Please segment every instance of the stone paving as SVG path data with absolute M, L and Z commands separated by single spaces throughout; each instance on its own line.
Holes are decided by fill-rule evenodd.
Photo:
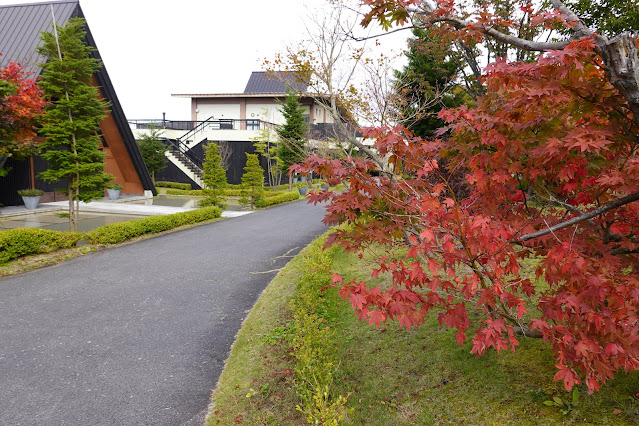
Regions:
M 79 231 L 86 231 L 105 224 L 132 220 L 144 216 L 172 214 L 197 209 L 195 202 L 190 203 L 186 199 L 181 206 L 153 205 L 153 199 L 142 196 L 130 196 L 124 195 L 118 200 L 111 200 L 107 198 L 93 201 L 89 203 L 80 203 L 80 216 Z M 34 227 L 58 230 L 68 230 L 68 218 L 60 217 L 56 214 L 63 213 L 68 210 L 68 201 L 57 201 L 57 202 L 41 203 L 37 209 L 30 210 L 22 206 L 9 206 L 0 208 L 0 229 L 9 229 L 21 227 Z M 236 217 L 251 213 L 251 211 L 224 211 L 221 217 Z

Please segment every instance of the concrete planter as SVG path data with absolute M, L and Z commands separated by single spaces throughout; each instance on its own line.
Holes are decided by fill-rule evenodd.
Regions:
M 40 196 L 22 196 L 23 201 L 26 208 L 29 209 L 35 209 L 37 208 L 39 204 Z
M 298 190 L 300 194 L 300 195 L 305 196 L 307 194 L 308 188 L 306 187 L 301 187 L 299 188 L 298 189 Z
M 109 189 L 111 188 L 107 189 L 108 195 L 110 200 L 118 200 L 120 192 L 120 190 L 118 189 Z

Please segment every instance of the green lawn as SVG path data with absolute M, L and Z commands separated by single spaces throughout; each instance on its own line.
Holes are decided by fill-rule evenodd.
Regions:
M 577 403 L 561 408 L 543 403 L 555 397 L 568 403 L 573 397 L 563 389 L 562 383 L 552 380 L 555 370 L 552 354 L 543 340 L 522 338 L 516 353 L 492 351 L 479 358 L 470 354 L 470 342 L 460 347 L 454 339 L 454 330 L 440 328 L 433 314 L 422 327 L 408 331 L 392 323 L 385 324 L 379 330 L 357 320 L 351 307 L 331 289 L 326 296 L 332 309 L 326 326 L 331 328 L 334 340 L 325 343 L 337 347 L 338 360 L 330 397 L 348 396 L 345 424 L 397 425 L 452 424 L 639 424 L 639 372 L 620 374 L 592 397 L 580 386 Z M 304 418 L 296 408 L 300 401 L 295 392 L 294 351 L 291 347 L 291 313 L 289 301 L 294 295 L 296 283 L 304 272 L 303 258 L 297 257 L 282 271 L 265 292 L 247 319 L 239 334 L 214 397 L 215 405 L 207 424 L 304 424 Z M 332 260 L 332 269 L 349 277 L 368 278 L 359 258 L 337 251 Z

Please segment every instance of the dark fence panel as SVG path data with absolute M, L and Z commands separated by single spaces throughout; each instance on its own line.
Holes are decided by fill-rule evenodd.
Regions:
M 167 181 L 172 182 L 185 183 L 190 184 L 192 189 L 200 189 L 199 185 L 198 185 L 191 179 L 182 172 L 179 168 L 169 161 L 165 169 L 155 174 L 155 181 Z
M 23 203 L 22 199 L 16 192 L 21 189 L 26 189 L 31 187 L 31 181 L 30 160 L 28 159 L 19 161 L 9 158 L 4 166 L 11 169 L 7 176 L 0 178 L 0 203 L 7 206 L 22 205 Z M 50 183 L 38 178 L 38 174 L 47 169 L 47 164 L 43 157 L 33 157 L 33 163 L 35 179 L 34 181 L 36 189 L 44 190 L 45 194 L 42 198 L 40 202 L 61 201 L 68 198 L 59 191 L 66 189 L 67 185 L 66 179 L 54 183 Z
M 22 161 L 17 161 L 12 158 L 8 158 L 5 164 L 4 168 L 10 170 L 6 176 L 0 178 L 0 203 L 6 206 L 21 205 L 23 204 L 21 197 L 17 193 L 18 190 L 25 189 L 30 187 L 30 181 L 29 177 L 30 168 L 28 160 Z
M 229 160 L 229 167 L 226 173 L 228 183 L 235 185 L 241 184 L 241 178 L 244 172 L 244 168 L 246 164 L 246 153 L 254 154 L 256 152 L 252 141 L 232 141 L 227 143 L 230 149 L 231 153 Z M 191 184 L 193 188 L 200 188 L 176 166 L 169 162 L 167 168 L 156 174 L 156 180 L 163 181 L 167 181 Z M 200 158 L 204 159 L 205 155 L 205 147 L 209 142 L 205 141 L 190 149 L 189 152 Z M 265 172 L 265 183 L 268 183 L 267 168 L 267 163 L 266 159 L 260 156 L 260 163 Z M 286 176 L 282 178 L 282 183 L 287 182 Z M 219 144 L 222 142 L 216 141 L 215 143 Z

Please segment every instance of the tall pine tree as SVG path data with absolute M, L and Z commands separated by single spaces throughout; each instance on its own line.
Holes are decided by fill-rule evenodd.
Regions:
M 409 129 L 422 138 L 426 138 L 432 136 L 435 130 L 443 126 L 443 122 L 436 116 L 442 109 L 455 107 L 472 102 L 471 97 L 455 82 L 459 80 L 460 62 L 451 46 L 451 42 L 432 34 L 430 30 L 426 29 L 414 28 L 413 32 L 414 38 L 409 40 L 409 48 L 406 52 L 408 63 L 403 70 L 395 72 L 395 80 L 397 95 L 397 107 L 400 118 Z
M 254 209 L 256 199 L 263 196 L 264 192 L 263 186 L 264 184 L 264 170 L 261 166 L 259 160 L 259 155 L 246 153 L 247 160 L 241 180 L 242 187 L 244 188 L 245 194 L 240 201 L 243 203 L 250 204 L 250 208 Z
M 44 43 L 37 51 L 47 59 L 41 65 L 44 71 L 40 85 L 46 98 L 52 102 L 45 108 L 41 133 L 46 139 L 41 146 L 42 157 L 47 161 L 47 170 L 39 174 L 40 178 L 51 182 L 66 181 L 67 185 L 66 191 L 69 197 L 69 224 L 72 231 L 77 230 L 79 201 L 88 202 L 92 199 L 102 197 L 105 188 L 114 177 L 104 172 L 104 153 L 100 150 L 101 144 L 98 134 L 100 121 L 106 116 L 107 103 L 100 98 L 98 88 L 93 83 L 93 76 L 100 66 L 99 60 L 88 57 L 94 49 L 85 44 L 85 20 L 73 17 L 64 27 L 55 25 L 53 32 L 44 32 L 41 37 Z
M 163 132 L 156 128 L 151 128 L 149 134 L 142 135 L 140 140 L 137 141 L 138 146 L 146 166 L 151 176 L 153 184 L 155 184 L 155 174 L 163 170 L 168 165 L 168 159 L 165 155 L 169 148 L 165 143 L 160 140 L 162 133 Z
M 220 154 L 218 144 L 211 142 L 205 147 L 205 158 L 203 166 L 203 179 L 205 186 L 203 192 L 206 198 L 199 202 L 200 206 L 205 206 L 214 205 L 224 209 L 226 206 L 224 196 L 224 190 L 227 185 L 227 181 L 226 172 L 222 166 L 222 158 Z
M 285 119 L 285 123 L 277 128 L 277 132 L 279 139 L 277 154 L 279 161 L 279 166 L 283 172 L 287 173 L 290 166 L 302 161 L 306 156 L 306 139 L 305 135 L 308 129 L 303 111 L 300 107 L 298 96 L 289 89 L 287 91 L 286 102 L 282 104 L 282 113 Z M 289 191 L 291 188 L 291 181 L 289 178 Z

